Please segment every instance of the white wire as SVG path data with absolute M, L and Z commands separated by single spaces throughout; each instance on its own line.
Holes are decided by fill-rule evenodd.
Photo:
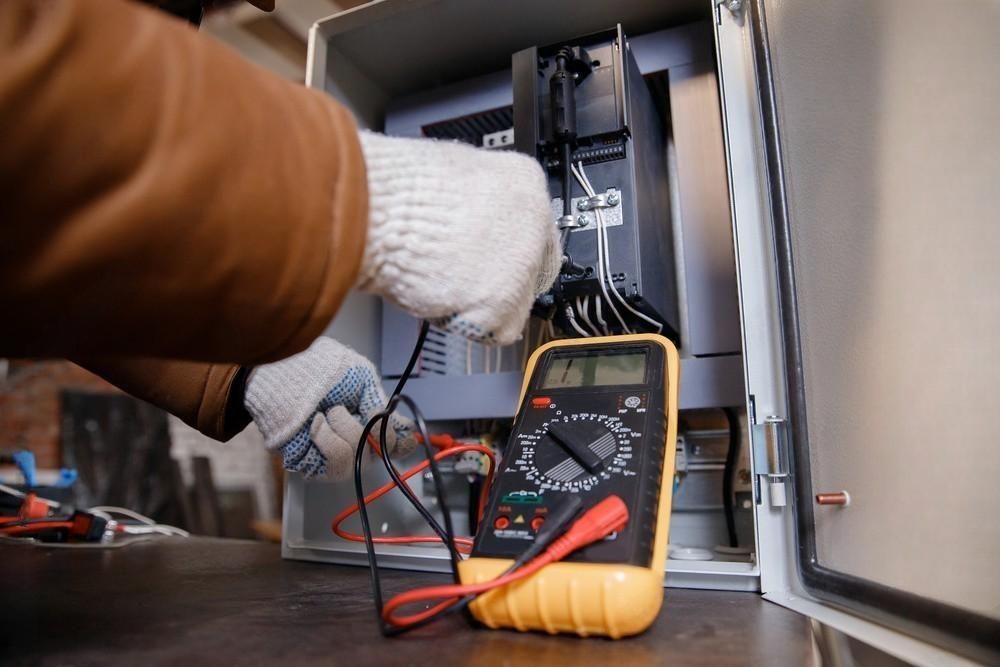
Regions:
M 470 339 L 466 339 L 466 350 L 465 357 L 466 375 L 472 375 L 472 342 Z
M 137 535 L 160 534 L 173 536 L 190 537 L 190 533 L 177 527 L 164 524 L 160 524 L 136 526 L 128 526 L 120 524 L 123 532 L 130 535 Z
M 119 514 L 140 522 L 147 525 L 156 525 L 156 521 L 146 516 L 127 508 L 115 506 L 96 506 L 88 509 L 89 512 L 108 514 Z
M 189 532 L 174 526 L 158 523 L 149 517 L 124 507 L 112 506 L 96 506 L 88 509 L 89 512 L 106 515 L 118 514 L 140 522 L 144 526 L 129 526 L 121 524 L 124 531 L 129 534 L 141 534 L 156 533 L 186 537 L 190 536 Z
M 502 363 L 503 357 L 502 358 L 503 347 L 497 345 L 496 352 L 496 364 L 494 372 L 499 373 L 501 372 Z
M 623 307 L 634 315 L 657 328 L 657 333 L 662 333 L 662 324 L 637 310 L 630 305 L 621 295 L 618 290 L 613 288 L 612 292 Z M 594 208 L 597 220 L 598 233 L 601 237 L 606 250 L 608 246 L 607 228 L 603 218 L 603 214 L 600 208 Z M 585 189 L 595 192 L 585 172 L 582 162 L 578 163 L 579 175 L 585 183 Z M 610 266 L 607 251 L 604 255 L 605 266 L 604 269 L 605 275 L 610 281 Z
M 578 297 L 576 299 L 576 304 L 577 312 L 584 323 L 593 334 L 600 335 L 599 330 L 594 325 L 589 316 L 589 296 Z
M 603 217 L 603 211 L 599 208 L 594 209 L 596 215 L 598 227 L 598 232 L 603 242 L 604 250 L 604 260 L 605 264 L 604 269 L 605 276 L 611 281 L 609 257 L 607 250 L 609 246 L 606 223 Z M 633 308 L 621 295 L 618 290 L 613 288 L 612 291 L 617 299 L 623 307 L 636 316 L 657 328 L 657 333 L 662 332 L 662 324 Z M 591 193 L 595 193 L 594 189 L 585 172 L 582 162 L 579 163 L 579 174 L 585 183 L 585 188 L 589 190 Z
M 632 307 L 621 295 L 616 288 L 611 291 L 624 308 L 637 317 L 654 326 L 657 334 L 662 332 L 663 324 Z M 605 247 L 608 243 L 606 226 L 603 219 L 603 215 L 600 209 L 595 209 L 597 216 L 599 231 L 603 236 Z M 607 264 L 605 270 L 606 275 L 610 275 L 610 268 Z M 605 255 L 605 261 L 608 261 L 607 255 Z
M 629 334 L 633 333 L 616 307 L 608 294 L 607 284 L 611 285 L 611 291 L 617 293 L 610 276 L 607 258 L 607 238 L 602 234 L 603 228 L 603 218 L 600 214 L 600 208 L 595 208 L 597 223 L 598 273 L 598 280 L 605 300 L 622 327 L 624 333 Z M 575 177 L 588 196 L 595 197 L 596 193 L 584 172 L 582 161 L 571 168 Z
M 19 498 L 24 498 L 26 494 L 12 487 L 2 484 L 0 484 L 0 491 Z
M 591 337 L 591 335 L 578 324 L 573 312 L 573 308 L 568 304 L 565 309 L 565 314 L 569 323 L 573 329 L 583 337 Z
M 601 336 L 601 330 L 594 326 L 594 321 L 590 319 L 590 294 L 581 298 L 576 302 L 580 307 L 579 311 L 583 317 L 583 323 L 587 325 L 587 328 L 594 332 L 595 336 Z
M 595 296 L 595 314 L 597 322 L 600 326 L 602 334 L 606 336 L 610 335 L 606 322 L 603 317 L 602 308 L 602 299 Z
M 2 484 L 0 484 L 0 491 L 14 496 L 20 498 L 24 498 L 26 494 L 15 488 Z M 57 508 L 61 506 L 59 502 L 36 496 L 37 500 L 51 508 Z
M 627 324 L 608 294 L 607 286 L 611 284 L 611 291 L 617 293 L 610 275 L 608 256 L 608 245 L 606 235 L 602 233 L 604 227 L 603 222 L 603 217 L 599 215 L 599 209 L 594 209 L 597 222 L 598 272 L 599 283 L 605 300 L 622 327 L 624 333 L 629 334 L 633 332 Z M 589 197 L 596 197 L 596 192 L 584 171 L 582 161 L 577 166 L 573 166 L 572 170 L 579 183 Z

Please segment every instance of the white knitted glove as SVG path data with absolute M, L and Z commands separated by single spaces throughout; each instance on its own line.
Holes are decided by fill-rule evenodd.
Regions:
M 358 288 L 384 296 L 413 315 L 446 330 L 486 343 L 509 344 L 519 338 L 535 297 L 548 290 L 557 276 L 561 260 L 561 248 L 544 173 L 536 160 L 518 153 L 480 149 L 456 142 L 397 138 L 361 131 L 361 143 L 366 162 L 369 191 L 369 228 Z
M 246 408 L 264 436 L 265 446 L 282 454 L 285 469 L 299 472 L 308 477 L 329 477 L 340 479 L 347 477 L 353 469 L 354 454 L 364 426 L 371 417 L 385 407 L 387 400 L 378 375 L 370 361 L 353 350 L 330 338 L 320 337 L 305 351 L 281 361 L 257 367 L 250 375 L 246 385 L 244 401 Z M 388 434 L 390 452 L 402 454 L 413 449 L 412 425 L 409 421 L 395 415 L 390 418 Z

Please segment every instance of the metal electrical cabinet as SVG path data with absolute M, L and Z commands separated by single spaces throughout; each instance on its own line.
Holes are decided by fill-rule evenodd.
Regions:
M 565 0 L 380 0 L 320 22 L 311 33 L 308 83 L 350 105 L 363 125 L 392 134 L 506 143 L 512 120 L 510 57 L 520 50 L 622 26 L 639 68 L 667 118 L 667 160 L 682 359 L 681 409 L 740 406 L 748 422 L 745 534 L 754 545 L 752 562 L 667 562 L 668 585 L 751 590 L 916 664 L 1000 663 L 1000 447 L 995 446 L 1000 317 L 1000 134 L 993 131 L 1000 102 L 1000 5 L 973 1 L 858 0 L 836 3 L 778 0 L 569 2 Z M 479 372 L 493 351 L 475 347 L 442 359 L 444 371 L 413 378 L 410 392 L 438 423 L 511 416 L 520 379 L 517 348 L 504 351 L 488 372 Z M 329 536 L 329 518 L 354 498 L 350 483 L 306 483 L 291 475 L 286 488 L 283 554 L 291 558 L 362 563 L 364 553 Z M 368 297 L 353 294 L 330 331 L 380 362 L 382 373 L 391 378 L 415 333 L 415 322 Z M 386 565 L 433 570 L 444 556 L 428 548 L 384 549 Z M 703 514 L 673 515 L 672 535 L 712 540 L 719 530 Z M 403 532 L 408 521 L 391 503 L 373 508 L 373 525 L 385 532 Z M 465 343 L 441 340 L 443 351 Z M 819 493 L 839 504 L 818 504 Z
M 638 245 L 656 248 L 655 266 L 643 268 L 643 291 L 676 295 L 670 309 L 671 329 L 679 335 L 683 378 L 679 407 L 688 412 L 724 407 L 745 408 L 736 271 L 711 23 L 706 20 L 672 27 L 648 11 L 643 33 L 624 41 L 612 10 L 571 25 L 552 20 L 531 35 L 519 30 L 490 36 L 486 26 L 512 20 L 520 10 L 433 2 L 425 11 L 447 13 L 410 30 L 405 10 L 335 32 L 340 22 L 378 10 L 379 4 L 320 23 L 313 35 L 313 71 L 359 115 L 360 122 L 394 136 L 446 138 L 509 151 L 528 134 L 525 122 L 516 122 L 518 100 L 530 107 L 535 93 L 518 97 L 513 63 L 530 55 L 531 48 L 583 35 L 596 67 L 588 86 L 596 95 L 581 100 L 581 133 L 602 135 L 600 145 L 578 153 L 593 181 L 614 186 L 622 201 L 608 215 L 630 225 L 639 217 L 656 221 L 671 243 L 655 243 L 610 224 L 611 250 L 616 259 Z M 716 552 L 727 538 L 721 499 L 726 434 L 705 426 L 687 429 L 678 444 L 683 478 L 677 489 L 672 520 L 673 557 L 668 566 L 669 585 L 759 591 L 759 568 L 752 558 L 754 536 L 749 447 L 743 444 L 745 480 L 738 484 L 737 530 L 746 553 Z M 510 419 L 514 413 L 525 358 L 540 334 L 537 323 L 518 344 L 500 349 L 484 347 L 432 328 L 418 374 L 407 383 L 407 390 L 434 428 L 450 431 L 467 420 Z M 419 323 L 392 305 L 355 295 L 345 314 L 338 318 L 335 335 L 377 360 L 388 389 L 403 370 L 416 338 Z M 330 534 L 328 510 L 352 503 L 352 484 L 306 483 L 292 478 L 289 489 L 294 505 L 305 507 L 286 531 L 286 553 L 299 557 L 363 563 L 362 545 L 344 542 Z M 420 528 L 420 518 L 392 495 L 372 508 L 383 531 L 398 534 Z M 409 568 L 442 569 L 448 567 L 442 551 L 423 547 L 387 548 L 385 562 Z M 478 25 L 474 41 L 428 49 L 434 29 L 468 20 Z M 582 264 L 592 264 L 585 237 L 595 234 L 592 226 L 571 233 L 571 246 Z M 410 55 L 402 60 L 373 47 L 373 36 L 400 30 L 400 35 L 385 38 Z M 633 151 L 635 162 L 602 158 L 601 152 Z M 466 525 L 469 518 L 456 510 L 455 525 Z M 625 125 L 630 130 L 624 146 L 617 131 Z M 369 483 L 383 482 L 380 470 L 374 469 Z M 659 273 L 665 285 L 648 284 Z M 363 83 L 351 77 L 364 70 Z M 661 310 L 668 300 L 656 299 Z M 464 480 L 455 480 L 457 494 Z

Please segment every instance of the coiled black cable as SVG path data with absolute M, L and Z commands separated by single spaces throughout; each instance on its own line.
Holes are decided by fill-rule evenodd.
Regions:
M 429 323 L 423 322 L 411 357 L 384 409 L 369 420 L 363 431 L 356 450 L 354 464 L 354 486 L 369 564 L 370 579 L 380 631 L 385 636 L 390 637 L 399 635 L 438 619 L 437 615 L 415 624 L 404 627 L 391 626 L 385 622 L 382 615 L 384 603 L 374 541 L 366 506 L 362 477 L 362 462 L 369 436 L 376 426 L 380 424 L 380 441 L 386 444 L 390 417 L 396 410 L 400 402 L 404 403 L 412 413 L 433 478 L 439 507 L 443 514 L 444 524 L 443 528 L 401 478 L 393 463 L 387 446 L 379 447 L 380 457 L 388 474 L 399 489 L 442 541 L 448 550 L 454 583 L 460 583 L 458 568 L 459 556 L 454 544 L 454 531 L 450 512 L 445 498 L 443 481 L 435 460 L 426 423 L 415 403 L 401 392 L 418 362 L 429 328 Z

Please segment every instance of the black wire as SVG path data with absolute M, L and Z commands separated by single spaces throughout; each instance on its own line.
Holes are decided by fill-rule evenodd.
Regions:
M 571 163 L 572 147 L 567 139 L 561 144 L 562 180 L 563 210 L 563 216 L 572 215 L 572 167 Z
M 481 504 L 481 497 L 484 481 L 477 475 L 471 478 L 469 484 L 468 509 L 468 520 L 469 534 L 474 536 L 477 532 L 479 527 L 479 515 Z
M 57 522 L 63 523 L 72 521 L 72 517 L 68 516 L 51 516 L 53 517 L 23 519 L 19 520 L 0 523 L 0 530 L 15 527 L 20 527 Z
M 741 431 L 739 417 L 733 408 L 723 408 L 729 427 L 729 442 L 724 466 L 722 487 L 724 511 L 730 547 L 735 548 L 739 546 L 735 522 L 733 488 L 733 478 L 741 447 Z
M 454 533 L 450 513 L 444 495 L 444 485 L 436 463 L 425 420 L 413 401 L 401 393 L 418 360 L 429 329 L 429 323 L 424 322 L 410 359 L 383 411 L 373 416 L 363 430 L 355 455 L 354 475 L 355 491 L 369 564 L 370 578 L 379 626 L 383 635 L 389 637 L 399 635 L 422 626 L 438 618 L 451 607 L 421 622 L 403 627 L 390 626 L 382 617 L 384 605 L 380 576 L 371 528 L 366 506 L 362 477 L 362 460 L 369 436 L 376 425 L 381 423 L 380 433 L 383 446 L 379 448 L 386 471 L 400 490 L 448 548 L 454 582 L 459 583 L 458 564 L 459 557 L 454 545 Z M 439 506 L 444 516 L 444 528 L 439 524 L 401 478 L 394 466 L 386 445 L 389 419 L 401 401 L 410 408 L 421 437 L 425 455 L 428 459 Z
M 438 525 L 433 516 L 406 485 L 391 461 L 388 447 L 384 446 L 380 449 L 386 469 L 396 484 L 402 488 L 413 504 L 425 517 L 448 548 L 452 567 L 453 576 L 457 584 L 459 580 L 458 564 L 460 557 L 454 545 L 455 534 L 451 513 L 446 503 L 444 482 L 437 464 L 434 459 L 435 453 L 430 442 L 430 435 L 425 421 L 414 401 L 405 395 L 400 395 L 395 398 L 396 403 L 391 399 L 386 411 L 391 414 L 399 402 L 403 402 L 410 408 L 420 434 L 425 455 L 428 460 L 438 502 L 444 521 L 444 529 Z M 381 442 L 387 442 L 387 433 L 388 419 L 383 419 L 381 429 Z
M 563 204 L 563 217 L 572 216 L 572 167 L 571 163 L 572 147 L 567 139 L 561 145 L 561 163 L 562 168 L 561 181 Z M 564 254 L 565 260 L 563 269 L 568 272 L 573 265 L 573 261 L 567 249 L 571 226 L 568 225 L 561 230 L 560 237 L 561 247 Z

